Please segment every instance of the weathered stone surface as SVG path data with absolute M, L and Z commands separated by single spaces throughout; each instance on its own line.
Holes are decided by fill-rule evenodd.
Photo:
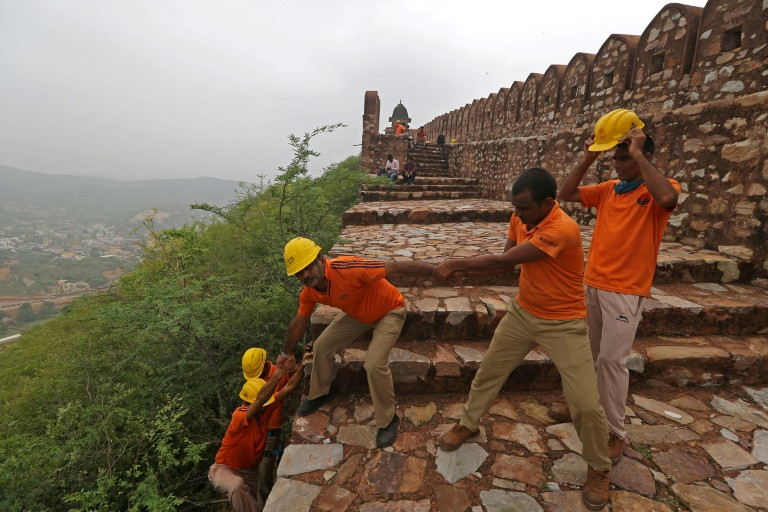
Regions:
M 283 512 L 287 510 L 298 512 L 309 512 L 313 501 L 320 494 L 322 487 L 295 480 L 284 478 L 278 478 L 270 493 L 264 508 L 264 512 Z
M 764 409 L 768 410 L 768 387 L 760 389 L 755 389 L 745 386 L 744 385 L 744 390 L 748 393 L 750 397 Z M 750 347 L 752 349 L 762 355 L 768 355 L 768 338 L 756 338 Z
M 732 416 L 720 415 L 712 418 L 711 421 L 732 431 L 753 431 L 757 426 L 753 423 L 748 422 Z
M 558 438 L 571 450 L 579 454 L 582 454 L 583 444 L 579 439 L 573 423 L 562 423 L 548 426 L 545 430 L 550 434 Z
M 463 415 L 463 409 L 464 403 L 454 403 L 444 407 L 440 412 L 444 418 L 449 418 L 457 420 L 460 420 Z
M 667 361 L 698 360 L 707 360 L 717 358 L 726 361 L 729 357 L 728 352 L 722 349 L 714 347 L 673 346 L 655 346 L 648 348 L 646 352 L 649 362 L 656 363 L 661 363 Z
M 533 486 L 538 487 L 544 482 L 545 478 L 540 460 L 534 457 L 520 457 L 503 454 L 498 454 L 491 469 L 491 473 L 497 477 L 526 483 Z
M 653 460 L 665 474 L 673 476 L 676 482 L 681 483 L 687 483 L 704 480 L 708 479 L 715 475 L 714 469 L 706 463 L 691 455 L 678 449 L 673 449 L 666 452 L 657 453 L 652 455 Z
M 689 395 L 670 400 L 670 405 L 687 410 L 702 412 L 707 412 L 711 409 L 708 406 L 699 400 Z
M 612 512 L 673 512 L 666 504 L 657 502 L 630 492 L 622 491 L 610 492 L 610 497 L 612 504 Z
M 416 426 L 418 426 L 429 421 L 437 412 L 437 405 L 433 402 L 430 403 L 422 407 L 407 407 L 405 411 L 404 416 Z
M 710 487 L 692 484 L 675 484 L 669 487 L 674 494 L 678 496 L 685 506 L 696 512 L 721 512 L 725 511 L 734 512 L 754 512 L 752 509 L 735 500 L 728 495 Z
M 735 498 L 740 502 L 750 506 L 759 507 L 764 507 L 768 506 L 768 471 L 762 470 L 748 470 L 742 472 L 735 478 L 725 478 L 726 481 L 733 490 Z
M 654 496 L 656 492 L 655 481 L 649 469 L 643 464 L 628 457 L 622 457 L 619 463 L 614 465 L 610 473 L 610 482 L 615 485 L 629 491 L 635 492 L 648 497 Z
M 324 487 L 321 492 L 315 503 L 315 507 L 319 510 L 329 512 L 334 512 L 346 510 L 349 506 L 353 502 L 357 495 L 337 485 L 331 485 L 333 486 Z
M 630 424 L 626 426 L 628 438 L 634 443 L 647 444 L 653 444 L 658 443 L 661 439 L 665 443 L 674 444 L 686 441 L 692 441 L 702 439 L 699 435 L 685 428 L 671 425 L 638 425 Z
M 526 491 L 526 484 L 519 482 L 514 482 L 509 480 L 498 478 L 493 478 L 492 485 L 496 487 L 514 490 L 522 492 Z
M 435 462 L 439 473 L 450 483 L 454 483 L 477 470 L 483 463 L 489 454 L 479 445 L 475 443 L 463 443 L 456 451 L 447 452 L 439 449 Z
M 429 499 L 422 499 L 424 500 L 416 501 L 409 500 L 393 501 L 371 502 L 361 505 L 359 509 L 360 512 L 429 512 L 431 505 Z
M 713 430 L 714 426 L 710 421 L 703 419 L 698 419 L 688 426 L 696 432 L 702 435 Z
M 395 381 L 418 379 L 424 380 L 431 366 L 431 362 L 429 358 L 404 349 L 397 348 L 393 348 L 390 353 L 389 358 L 389 363 L 392 374 Z
M 374 413 L 374 409 L 372 404 L 360 403 L 355 406 L 354 415 L 355 421 L 359 423 L 363 423 L 373 417 Z
M 764 463 L 768 465 L 768 431 L 762 430 L 754 431 L 752 455 Z
M 452 485 L 435 485 L 435 493 L 437 508 L 439 512 L 465 512 L 473 504 L 468 495 L 468 493 Z
M 581 491 L 559 491 L 557 492 L 548 492 L 542 493 L 542 498 L 546 505 L 554 512 L 589 512 L 589 509 L 583 503 L 581 495 Z
M 442 345 L 438 345 L 434 355 L 432 358 L 432 364 L 435 368 L 436 376 L 458 376 L 461 372 L 461 365 L 457 359 L 451 352 Z
M 519 408 L 523 410 L 525 414 L 545 425 L 549 425 L 556 422 L 548 413 L 548 407 L 534 401 L 524 401 L 519 404 Z
M 487 443 L 488 441 L 486 433 L 486 429 L 482 424 L 476 433 L 470 437 L 466 439 L 466 442 Z M 456 424 L 446 424 L 438 425 L 432 432 L 435 439 L 439 439 Z
M 519 421 L 520 419 L 518 414 L 517 414 L 515 405 L 507 399 L 499 399 L 489 410 L 490 413 L 506 417 L 515 421 Z
M 568 453 L 553 464 L 551 471 L 556 481 L 560 483 L 566 483 L 576 485 L 583 485 L 586 479 L 587 473 L 587 464 L 581 456 L 572 453 Z
M 510 441 L 522 445 L 530 451 L 536 453 L 545 453 L 546 451 L 539 433 L 532 425 L 522 423 L 498 422 L 493 425 L 493 437 Z
M 712 399 L 711 404 L 717 411 L 727 415 L 734 416 L 743 420 L 760 426 L 764 428 L 768 428 L 768 415 L 761 411 L 750 407 L 747 403 L 740 399 L 734 402 L 732 402 L 715 395 Z
M 656 400 L 647 398 L 636 394 L 632 394 L 634 403 L 639 406 L 660 416 L 671 419 L 676 422 L 682 424 L 689 424 L 693 422 L 694 418 L 686 412 L 664 403 Z
M 542 508 L 533 497 L 520 492 L 506 491 L 494 489 L 480 492 L 480 498 L 487 512 L 507 512 L 511 511 L 528 512 L 543 512 Z
M 474 369 L 478 368 L 485 352 L 474 348 L 460 345 L 453 345 L 454 350 L 458 358 L 466 367 Z
M 419 430 L 413 431 L 399 432 L 396 440 L 393 446 L 396 451 L 401 452 L 409 452 L 418 448 L 423 448 L 428 440 L 425 433 Z
M 370 426 L 353 424 L 340 427 L 337 437 L 338 442 L 348 445 L 358 446 L 369 449 L 372 449 L 376 447 L 375 442 L 378 428 Z
M 344 485 L 354 474 L 359 467 L 364 458 L 363 454 L 358 453 L 350 456 L 349 459 L 344 462 L 336 474 L 335 483 L 339 485 Z
M 309 441 L 314 442 L 320 441 L 326 437 L 326 428 L 329 423 L 329 416 L 323 412 L 318 411 L 308 416 L 302 417 L 297 416 L 294 422 L 293 429 L 294 433 Z
M 361 480 L 359 492 L 366 494 L 397 493 L 417 492 L 423 484 L 426 467 L 425 460 L 398 453 L 378 452 L 365 467 L 365 472 Z
M 724 438 L 720 438 L 709 442 L 702 443 L 701 446 L 723 469 L 732 470 L 744 469 L 760 461 L 736 444 Z
M 342 460 L 343 456 L 343 446 L 337 443 L 324 445 L 316 445 L 292 444 L 286 447 L 276 473 L 278 477 L 285 477 L 317 470 L 321 469 L 324 470 L 332 468 Z

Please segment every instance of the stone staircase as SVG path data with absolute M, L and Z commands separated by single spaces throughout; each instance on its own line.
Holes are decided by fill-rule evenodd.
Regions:
M 471 381 L 507 303 L 516 297 L 518 273 L 446 283 L 435 279 L 403 279 L 392 282 L 402 290 L 410 309 L 401 337 L 390 358 L 402 423 L 397 444 L 383 451 L 374 449 L 375 430 L 363 363 L 367 339 L 358 339 L 336 358 L 335 399 L 312 416 L 295 419 L 292 442 L 278 470 L 279 479 L 266 510 L 439 511 L 582 510 L 578 488 L 583 481 L 580 445 L 570 424 L 557 425 L 546 415 L 546 405 L 561 397 L 559 375 L 547 355 L 535 349 L 510 376 L 496 404 L 484 418 L 479 436 L 451 455 L 435 448 L 437 439 L 458 418 Z M 763 279 L 750 282 L 751 263 L 730 254 L 665 242 L 661 248 L 652 295 L 646 304 L 630 361 L 631 383 L 628 416 L 632 429 L 623 461 L 612 472 L 614 510 L 767 510 L 761 493 L 768 490 L 768 435 L 768 421 L 768 389 L 752 390 L 768 382 L 768 287 Z M 344 215 L 344 228 L 330 256 L 357 255 L 376 260 L 438 262 L 451 257 L 466 257 L 503 250 L 511 208 L 508 203 L 478 199 L 433 200 L 422 194 L 421 199 L 363 201 Z M 339 311 L 320 305 L 312 316 L 313 335 L 317 337 Z M 416 178 L 424 193 L 446 186 L 460 186 L 446 178 Z M 593 230 L 585 225 L 582 229 L 586 252 Z M 701 468 L 695 476 L 686 474 L 683 467 Z M 756 407 L 744 400 L 732 401 L 734 394 L 756 403 Z

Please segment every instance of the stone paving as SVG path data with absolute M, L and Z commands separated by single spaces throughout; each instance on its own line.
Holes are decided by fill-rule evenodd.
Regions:
M 364 336 L 336 356 L 335 398 L 312 416 L 294 419 L 292 439 L 278 468 L 278 479 L 265 511 L 439 512 L 582 511 L 580 488 L 587 472 L 573 424 L 557 424 L 547 415 L 547 406 L 562 399 L 559 375 L 547 355 L 536 348 L 510 376 L 498 400 L 482 420 L 480 432 L 457 451 L 448 454 L 436 448 L 439 437 L 458 419 L 473 377 L 508 302 L 518 294 L 516 271 L 505 275 L 446 283 L 433 278 L 395 281 L 406 299 L 409 310 L 403 332 L 389 358 L 402 420 L 396 444 L 382 451 L 375 448 L 376 429 L 363 366 L 367 343 Z M 626 455 L 611 473 L 611 509 L 624 512 L 689 510 L 695 512 L 768 510 L 768 339 L 768 280 L 749 280 L 753 270 L 750 251 L 740 246 L 723 246 L 711 251 L 678 244 L 662 243 L 651 297 L 644 304 L 642 320 L 629 362 L 630 374 Z M 479 199 L 427 199 L 431 195 L 468 190 L 478 182 L 448 177 L 448 172 L 430 161 L 429 168 L 443 177 L 417 178 L 417 186 L 372 187 L 360 194 L 362 199 L 390 196 L 391 201 L 360 202 L 345 213 L 343 233 L 330 255 L 352 254 L 383 261 L 440 260 L 502 251 L 512 208 L 508 202 Z M 316 338 L 339 311 L 320 305 L 312 315 L 312 333 Z M 593 228 L 581 227 L 586 255 Z
M 409 395 L 402 398 L 397 412 L 402 418 L 399 437 L 394 446 L 383 450 L 374 449 L 375 426 L 368 396 L 340 395 L 314 414 L 294 421 L 292 441 L 278 467 L 278 482 L 268 502 L 265 511 L 414 511 L 434 512 L 495 511 L 582 511 L 579 488 L 586 476 L 586 465 L 579 455 L 581 448 L 571 423 L 557 424 L 547 415 L 547 406 L 562 397 L 558 392 L 503 392 L 482 420 L 480 433 L 455 452 L 446 453 L 436 447 L 440 436 L 459 418 L 466 394 Z M 658 382 L 631 387 L 627 410 L 629 443 L 611 475 L 611 498 L 613 511 L 658 511 L 689 510 L 698 512 L 768 510 L 768 389 L 736 386 L 681 389 Z
M 337 243 L 328 254 L 332 256 L 353 255 L 381 261 L 424 261 L 437 264 L 447 258 L 460 258 L 502 252 L 506 243 L 509 218 L 503 222 L 446 222 L 435 224 L 391 224 L 349 225 L 344 228 Z M 749 262 L 725 252 L 698 249 L 677 243 L 661 243 L 654 283 L 687 282 L 737 282 L 749 266 Z M 517 285 L 518 271 L 482 279 L 487 284 L 500 284 Z M 585 251 L 585 261 L 590 246 L 593 226 L 581 226 L 582 238 Z M 411 285 L 419 283 L 424 278 L 407 278 L 391 281 L 397 285 Z M 465 280 L 464 284 L 476 284 L 469 280 Z

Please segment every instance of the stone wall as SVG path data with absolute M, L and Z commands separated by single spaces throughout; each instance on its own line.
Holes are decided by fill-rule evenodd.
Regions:
M 658 144 L 655 162 L 662 171 L 681 182 L 680 204 L 671 220 L 664 239 L 738 254 L 756 261 L 756 275 L 768 276 L 768 132 L 768 0 L 710 0 L 704 8 L 669 3 L 652 19 L 641 35 L 610 34 L 596 54 L 577 53 L 566 66 L 553 64 L 543 74 L 531 73 L 524 83 L 519 82 L 438 117 L 425 126 L 432 143 L 440 133 L 459 142 L 448 148 L 449 166 L 453 176 L 479 177 L 484 197 L 507 200 L 512 182 L 521 170 L 535 166 L 547 167 L 561 181 L 580 155 L 583 142 L 600 116 L 615 108 L 635 109 Z M 610 162 L 605 155 L 588 174 L 584 181 L 601 181 L 611 177 Z M 589 223 L 592 214 L 577 208 L 572 213 Z

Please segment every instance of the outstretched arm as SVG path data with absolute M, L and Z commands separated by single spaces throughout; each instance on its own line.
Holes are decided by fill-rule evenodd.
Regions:
M 447 260 L 438 266 L 435 273 L 445 279 L 463 275 L 479 273 L 488 274 L 494 274 L 506 272 L 517 264 L 538 260 L 548 257 L 546 253 L 528 242 L 516 245 L 502 254 L 493 254 L 461 259 Z
M 284 375 L 284 371 L 282 369 L 278 368 L 270 379 L 259 391 L 256 398 L 247 409 L 246 415 L 246 419 L 249 420 L 256 416 L 263 406 L 273 394 L 280 379 Z
M 634 158 L 639 167 L 646 186 L 648 190 L 655 202 L 667 210 L 671 210 L 677 205 L 678 197 L 678 193 L 666 177 L 650 162 L 651 154 L 647 153 L 644 154 L 642 149 L 646 139 L 646 135 L 639 129 L 636 128 L 631 130 L 624 136 L 620 142 L 628 144 L 630 156 Z
M 427 277 L 433 275 L 436 265 L 428 263 L 416 261 L 410 261 L 408 262 L 389 262 L 385 264 L 386 277 Z
M 572 202 L 581 202 L 581 197 L 578 188 L 586 172 L 599 155 L 599 152 L 593 152 L 588 149 L 593 142 L 594 133 L 584 142 L 584 152 L 581 159 L 567 177 L 561 186 L 557 198 L 558 200 Z
M 293 352 L 298 342 L 303 336 L 310 322 L 310 317 L 296 314 L 287 328 L 286 340 L 283 347 L 282 352 L 278 357 L 276 362 L 278 367 L 284 369 L 290 369 L 295 365 L 296 361 Z
M 305 366 L 309 358 L 313 356 L 312 352 L 307 352 L 304 356 L 297 370 L 290 379 L 277 393 L 274 398 L 278 401 L 284 401 L 290 393 L 294 391 L 304 376 L 304 372 Z

